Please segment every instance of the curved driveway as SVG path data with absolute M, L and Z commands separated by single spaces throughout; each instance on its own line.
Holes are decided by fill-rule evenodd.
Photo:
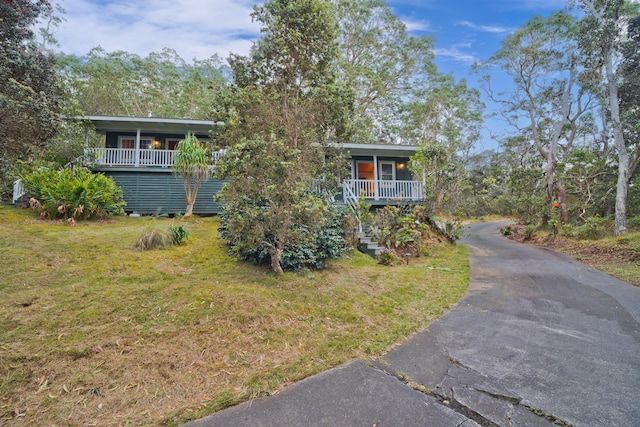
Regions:
M 499 222 L 472 225 L 470 236 L 460 242 L 470 248 L 471 278 L 468 292 L 456 306 L 425 330 L 392 350 L 379 361 L 353 361 L 287 387 L 276 395 L 240 405 L 188 424 L 192 426 L 288 426 L 311 425 L 342 426 L 474 426 L 479 425 L 522 426 L 550 426 L 556 423 L 580 426 L 640 426 L 640 289 L 610 277 L 556 252 L 510 241 L 499 234 Z
M 458 305 L 420 334 L 394 350 L 384 358 L 393 366 L 428 388 L 450 396 L 500 425 L 529 425 L 532 421 L 519 422 L 515 419 L 525 406 L 572 424 L 582 426 L 640 426 L 640 289 L 606 275 L 556 252 L 510 241 L 500 235 L 498 223 L 473 224 L 470 235 L 461 242 L 470 249 L 471 278 L 468 292 Z

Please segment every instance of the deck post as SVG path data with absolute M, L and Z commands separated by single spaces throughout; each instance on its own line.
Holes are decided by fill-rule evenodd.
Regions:
M 140 165 L 140 147 L 141 131 L 138 127 L 136 134 L 135 149 L 134 159 L 134 163 L 135 167 L 139 167 Z
M 377 155 L 373 155 L 374 171 L 374 177 L 373 181 L 374 189 L 374 198 L 376 201 L 379 200 L 378 180 L 378 159 Z

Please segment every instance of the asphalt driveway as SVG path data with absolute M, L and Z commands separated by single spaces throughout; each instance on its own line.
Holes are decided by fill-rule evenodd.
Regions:
M 560 423 L 582 426 L 640 426 L 640 289 L 613 278 L 558 253 L 510 241 L 499 234 L 499 223 L 473 224 L 469 237 L 461 241 L 470 249 L 471 277 L 468 293 L 455 307 L 425 330 L 392 350 L 379 361 L 354 361 L 289 386 L 276 395 L 233 407 L 187 425 L 192 426 L 286 426 L 311 425 L 344 426 L 469 426 L 478 425 L 525 426 L 548 426 Z

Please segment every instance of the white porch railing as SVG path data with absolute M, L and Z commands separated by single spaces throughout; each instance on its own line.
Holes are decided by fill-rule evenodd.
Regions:
M 99 166 L 127 166 L 140 167 L 138 166 L 168 167 L 172 167 L 173 156 L 177 150 L 151 149 L 141 149 L 137 151 L 135 149 L 113 148 L 91 148 L 85 150 L 86 162 L 92 164 Z M 218 161 L 224 153 L 220 151 L 212 153 L 214 163 Z
M 23 183 L 21 179 L 19 179 L 13 183 L 13 198 L 12 198 L 14 205 L 25 193 L 25 189 Z
M 366 180 L 351 179 L 343 181 L 343 194 L 345 199 L 345 203 L 350 204 L 352 203 L 351 197 L 357 200 L 362 194 L 366 199 L 379 200 L 406 200 L 415 201 L 424 199 L 424 184 L 420 181 L 382 180 Z

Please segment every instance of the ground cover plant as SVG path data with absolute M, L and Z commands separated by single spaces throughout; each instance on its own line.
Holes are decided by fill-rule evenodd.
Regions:
M 0 248 L 2 252 L 0 288 L 0 425 L 175 425 L 247 399 L 274 393 L 285 385 L 356 357 L 376 357 L 441 314 L 462 296 L 468 283 L 468 259 L 465 247 L 447 244 L 430 249 L 430 256 L 392 267 L 378 265 L 375 259 L 355 252 L 348 258 L 329 262 L 325 271 L 289 273 L 280 278 L 268 270 L 228 256 L 223 240 L 217 238 L 218 221 L 214 218 L 195 218 L 189 221 L 165 218 L 137 218 L 117 217 L 104 221 L 82 222 L 71 228 L 63 221 L 41 220 L 35 211 L 0 206 Z M 166 230 L 182 224 L 190 236 L 185 243 L 151 251 L 137 251 L 133 244 L 148 229 Z

